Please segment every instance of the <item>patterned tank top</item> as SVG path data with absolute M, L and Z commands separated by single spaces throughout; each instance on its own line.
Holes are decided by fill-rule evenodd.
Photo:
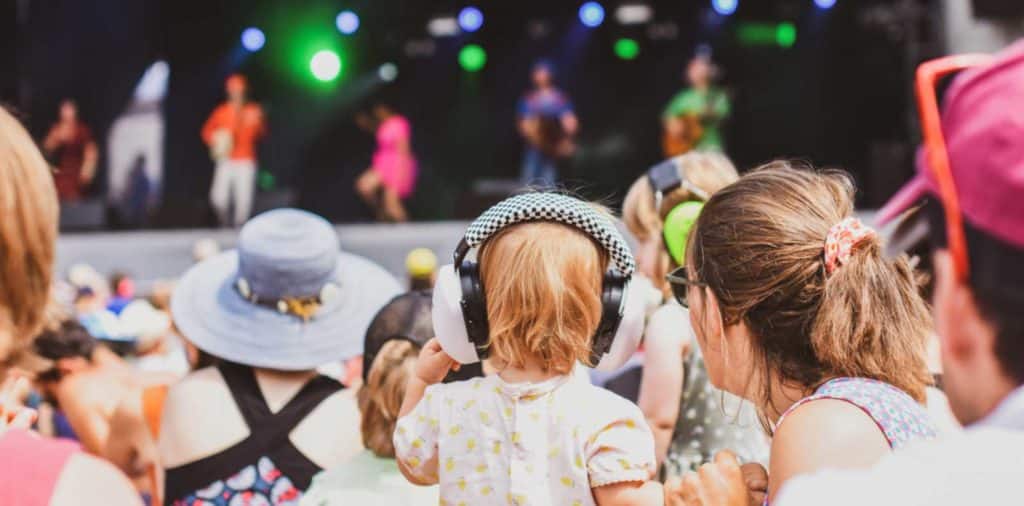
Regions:
M 821 399 L 831 399 L 844 401 L 858 407 L 876 423 L 883 433 L 891 449 L 898 449 L 917 440 L 934 438 L 937 434 L 935 426 L 925 408 L 905 392 L 887 383 L 871 379 L 842 377 L 830 380 L 819 387 L 814 394 L 800 400 L 791 406 L 779 419 L 776 427 L 781 426 L 787 416 L 801 405 Z M 766 497 L 764 504 L 769 505 Z

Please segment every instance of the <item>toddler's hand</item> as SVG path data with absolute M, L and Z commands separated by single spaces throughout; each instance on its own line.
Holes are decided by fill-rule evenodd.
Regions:
M 435 384 L 441 382 L 450 370 L 459 370 L 460 364 L 443 351 L 439 342 L 435 337 L 426 343 L 421 351 L 416 364 L 416 376 L 425 383 L 429 385 Z

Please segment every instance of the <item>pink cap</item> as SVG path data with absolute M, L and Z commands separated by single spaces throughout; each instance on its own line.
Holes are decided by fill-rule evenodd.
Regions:
M 942 122 L 953 177 L 964 217 L 974 227 L 1008 244 L 1024 249 L 1024 38 L 996 55 L 992 63 L 967 70 L 958 75 L 945 95 Z M 917 175 L 884 205 L 876 217 L 878 224 L 885 224 L 904 212 L 927 195 L 938 195 L 935 179 L 928 168 L 923 148 L 917 152 Z

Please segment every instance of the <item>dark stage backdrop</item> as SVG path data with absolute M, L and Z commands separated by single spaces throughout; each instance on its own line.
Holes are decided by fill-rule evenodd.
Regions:
M 466 2 L 410 0 L 290 0 L 206 1 L 182 0 L 39 0 L 30 2 L 28 23 L 16 29 L 15 51 L 0 51 L 1 62 L 16 61 L 17 77 L 0 77 L 0 99 L 21 107 L 34 134 L 41 137 L 55 115 L 58 101 L 68 95 L 80 100 L 83 115 L 102 139 L 145 68 L 158 58 L 169 62 L 171 75 L 166 103 L 165 206 L 158 223 L 169 226 L 195 226 L 208 223 L 206 196 L 213 167 L 199 138 L 200 125 L 222 97 L 223 80 L 233 70 L 248 74 L 254 97 L 265 105 L 271 133 L 260 149 L 260 165 L 274 175 L 276 187 L 296 189 L 299 204 L 339 221 L 366 221 L 370 214 L 352 193 L 352 180 L 367 167 L 373 148 L 373 137 L 355 127 L 352 115 L 378 101 L 390 102 L 410 119 L 423 179 L 411 206 L 417 219 L 438 219 L 460 215 L 460 198 L 476 180 L 516 177 L 523 147 L 515 130 L 515 103 L 528 86 L 529 67 L 540 57 L 554 60 L 557 80 L 573 99 L 581 124 L 579 153 L 566 175 L 570 184 L 588 196 L 617 203 L 632 180 L 659 159 L 659 112 L 682 84 L 683 69 L 698 43 L 711 44 L 733 98 L 734 114 L 726 129 L 728 151 L 742 171 L 776 157 L 793 157 L 852 171 L 865 191 L 861 202 L 872 204 L 884 199 L 912 170 L 904 157 L 881 169 L 867 155 L 881 141 L 908 147 L 915 137 L 908 117 L 911 58 L 906 41 L 870 24 L 872 10 L 890 3 L 878 0 L 841 1 L 829 12 L 816 9 L 811 0 L 745 0 L 731 18 L 715 18 L 705 0 L 653 2 L 656 23 L 674 22 L 677 36 L 670 40 L 651 40 L 647 26 L 623 27 L 614 22 L 615 2 L 607 1 L 604 26 L 586 30 L 577 19 L 578 1 L 476 1 L 486 19 L 480 32 L 435 40 L 433 56 L 413 57 L 406 53 L 408 41 L 426 39 L 426 21 L 437 14 L 455 14 Z M 736 26 L 750 22 L 773 24 L 789 20 L 798 28 L 795 46 L 744 46 L 737 41 Z M 330 86 L 314 82 L 308 72 L 308 58 L 317 43 L 337 48 L 345 61 L 342 77 Z M 470 42 L 484 46 L 488 57 L 484 70 L 474 74 L 461 70 L 456 60 L 459 47 Z M 360 13 L 361 27 L 354 36 L 341 36 L 334 28 L 334 16 L 344 7 Z M 266 47 L 251 55 L 240 48 L 239 35 L 246 26 L 259 26 L 266 34 Z M 624 35 L 640 42 L 640 55 L 633 61 L 618 60 L 611 46 Z M 387 86 L 372 76 L 384 61 L 398 64 L 399 78 Z M 929 37 L 930 24 L 924 18 L 918 38 Z

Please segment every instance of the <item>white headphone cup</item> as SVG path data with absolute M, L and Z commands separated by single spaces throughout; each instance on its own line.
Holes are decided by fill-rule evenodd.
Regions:
M 461 364 L 468 364 L 475 363 L 480 361 L 476 348 L 469 339 L 461 306 L 462 297 L 460 280 L 452 265 L 448 264 L 439 269 L 432 296 L 433 301 L 432 314 L 434 332 L 443 350 L 450 356 Z

